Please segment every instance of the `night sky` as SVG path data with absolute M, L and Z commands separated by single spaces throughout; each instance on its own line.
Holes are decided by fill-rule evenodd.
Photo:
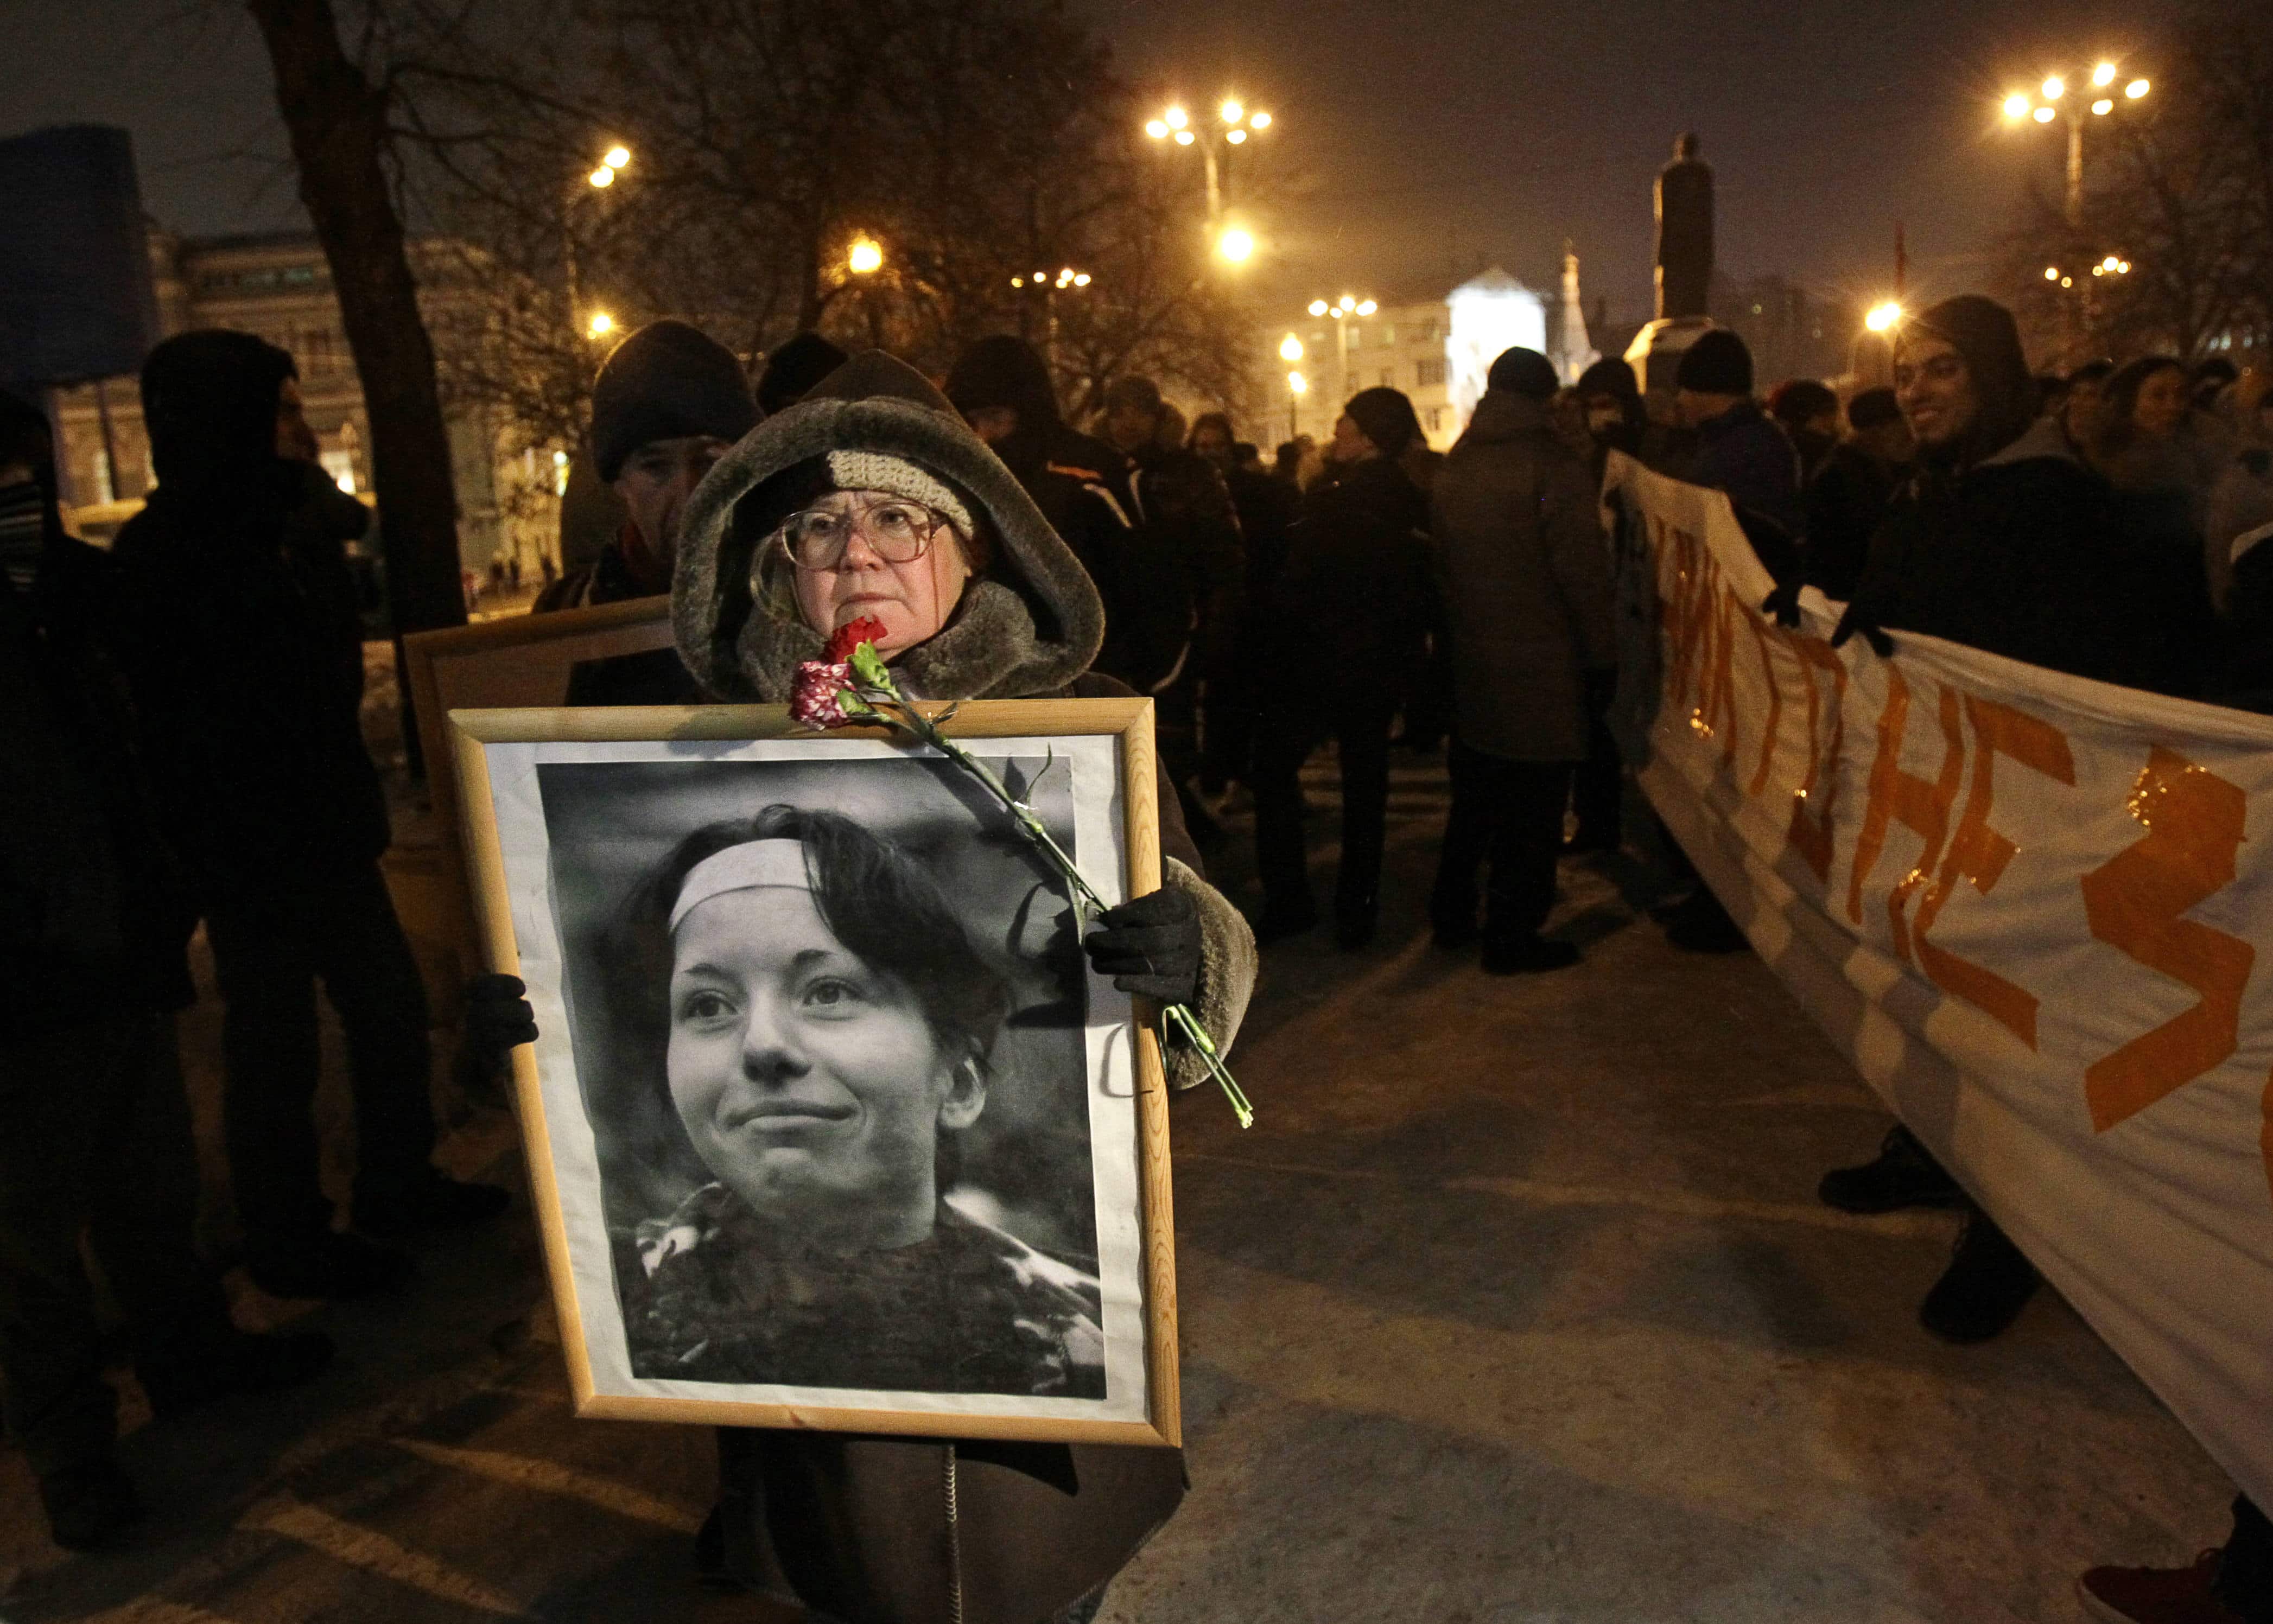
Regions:
M 1537 286 L 1552 286 L 1566 236 L 1580 252 L 1588 300 L 1606 293 L 1615 314 L 1648 313 L 1651 177 L 1682 129 L 1698 130 L 1719 181 L 1721 266 L 1734 276 L 1777 273 L 1819 291 L 1875 298 L 1891 285 L 1894 221 L 1907 224 L 1914 299 L 1975 288 L 2030 177 L 2055 190 L 2062 151 L 2057 129 L 2004 130 L 1995 102 L 2052 68 L 2105 53 L 2151 76 L 2154 6 L 1982 0 L 1881 0 L 1872 5 L 1691 5 L 1639 0 L 1544 7 L 1485 0 L 1365 5 L 1348 0 L 1069 0 L 1114 41 L 1123 76 L 1160 96 L 1176 90 L 1198 111 L 1234 88 L 1278 118 L 1252 166 L 1277 205 L 1259 217 L 1268 259 L 1249 273 L 1273 305 L 1349 289 L 1393 298 L 1434 296 L 1481 261 L 1496 261 Z M 239 9 L 216 0 L 3 0 L 12 65 L 0 85 L 0 134 L 68 120 L 123 123 L 135 133 L 146 207 L 162 221 L 197 234 L 302 225 L 259 38 Z

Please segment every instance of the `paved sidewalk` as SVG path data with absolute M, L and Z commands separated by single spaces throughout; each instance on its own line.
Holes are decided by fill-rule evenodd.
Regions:
M 2224 1536 L 2230 1486 L 2177 1425 L 2051 1291 L 1986 1348 L 1948 1349 L 1917 1328 L 1915 1306 L 1947 1257 L 1949 1214 L 1850 1218 L 1814 1203 L 1820 1171 L 1872 1151 L 1887 1119 L 1756 959 L 1679 954 L 1640 913 L 1648 882 L 1639 863 L 1567 864 L 1557 927 L 1587 944 L 1585 966 L 1547 977 L 1498 980 L 1428 945 L 1421 914 L 1444 801 L 1441 764 L 1399 758 L 1383 939 L 1362 954 L 1336 954 L 1325 933 L 1268 952 L 1264 992 L 1234 1059 L 1261 1119 L 1243 1134 L 1212 1091 L 1179 1096 L 1173 1113 L 1190 1499 L 1110 1593 L 1108 1624 L 1272 1624 L 1335 1620 L 1588 1624 L 2074 1620 L 2073 1575 L 2095 1560 L 2182 1560 Z M 241 1313 L 325 1324 L 343 1343 L 339 1370 L 304 1392 L 134 1432 L 124 1455 L 159 1510 L 134 1547 L 101 1559 L 64 1559 L 42 1538 L 20 1457 L 0 1451 L 0 1619 L 10 1624 L 250 1624 L 785 1618 L 754 1602 L 706 1598 L 688 1580 L 687 1538 L 711 1488 L 707 1433 L 570 1418 L 525 1209 L 499 1232 L 425 1251 L 422 1284 L 401 1301 L 320 1309 L 246 1297 Z M 521 1187 L 508 1121 L 487 1110 L 461 1122 L 453 1164 Z M 214 1011 L 202 1005 L 184 1026 L 195 1084 L 211 1120 Z M 1242 823 L 1217 872 L 1250 905 Z M 1324 846 L 1333 802 L 1324 760 L 1309 776 Z

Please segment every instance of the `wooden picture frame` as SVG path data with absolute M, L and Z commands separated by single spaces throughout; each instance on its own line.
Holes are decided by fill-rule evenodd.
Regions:
M 1178 1446 L 1181 1437 L 1168 1120 L 1155 1013 L 1091 971 L 1076 944 L 1065 884 L 960 767 L 874 728 L 803 733 L 778 706 L 455 711 L 449 715 L 473 893 L 486 964 L 529 982 L 541 1037 L 514 1051 L 514 1082 L 574 1404 L 579 1416 L 866 1433 Z M 1042 1239 L 1078 1230 L 1084 1189 L 1094 1228 L 1099 1373 L 1091 1380 L 1077 1314 L 1046 1322 L 1053 1353 L 1031 1369 L 995 1352 L 992 1261 L 970 1298 L 948 1291 L 955 1336 L 916 1327 L 911 1340 L 954 1347 L 958 1381 L 983 1366 L 1018 1373 L 984 1379 L 985 1391 L 749 1379 L 776 1372 L 889 1357 L 821 1310 L 810 1344 L 774 1313 L 678 1324 L 671 1304 L 693 1300 L 664 1280 L 693 1278 L 692 1247 L 713 1244 L 712 1270 L 741 1235 L 761 1280 L 811 1210 L 836 1213 L 836 1195 L 779 1198 L 765 1216 L 739 1193 L 784 1165 L 809 1168 L 838 1152 L 739 1137 L 748 1114 L 687 1104 L 679 1092 L 686 1009 L 684 966 L 586 941 L 627 930 L 623 874 L 645 874 L 645 896 L 716 894 L 653 854 L 727 805 L 738 819 L 762 800 L 837 812 L 930 876 L 968 936 L 969 952 L 1063 994 L 1012 1009 L 993 1053 L 982 1114 L 954 1136 L 963 1181 L 938 1190 L 940 1222 L 925 1246 L 968 1233 L 974 1210 L 1031 1257 L 1013 1269 L 1021 1284 L 1089 1289 L 1052 1268 L 1082 1249 Z M 926 705 L 948 733 L 1011 775 L 1109 904 L 1158 888 L 1161 870 L 1151 700 L 1103 699 Z M 670 1136 L 674 1119 L 713 1182 L 626 1238 L 622 1190 L 658 1208 L 678 1189 L 639 1159 Z M 736 989 L 735 1042 L 748 1055 L 761 1010 L 795 1002 Z M 647 1041 L 628 1044 L 629 1019 L 609 1025 L 607 986 L 649 1008 Z M 677 920 L 659 938 L 649 914 L 645 939 L 670 960 L 688 935 Z M 661 1103 L 626 1103 L 656 1087 L 654 1028 L 667 1034 Z M 760 1075 L 746 1058 L 713 1074 L 723 1091 Z M 792 927 L 737 924 L 744 940 L 789 942 Z M 861 1282 L 879 1259 L 918 1254 L 859 1252 L 843 1279 Z M 977 1135 L 999 1096 L 1011 1118 L 991 1142 Z M 1024 1348 L 1036 1314 L 1027 1306 L 1008 1316 Z M 782 896 L 795 886 L 756 879 L 745 896 Z M 845 1285 L 848 1325 L 875 1305 Z M 816 909 L 833 909 L 821 871 L 810 857 Z M 625 1125 L 641 1111 L 664 1126 L 648 1134 Z
M 434 819 L 442 837 L 444 878 L 458 947 L 469 964 L 477 959 L 479 940 L 471 904 L 471 880 L 464 864 L 456 775 L 452 768 L 453 737 L 447 716 L 451 711 L 559 706 L 566 700 L 574 667 L 584 662 L 673 647 L 667 595 L 544 614 L 518 614 L 469 625 L 407 634 L 402 640 L 405 683 L 412 703 Z

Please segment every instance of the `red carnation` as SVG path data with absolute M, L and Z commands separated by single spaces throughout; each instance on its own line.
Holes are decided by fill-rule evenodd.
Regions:
M 887 628 L 880 620 L 871 617 L 860 617 L 837 628 L 829 640 L 823 659 L 827 663 L 841 665 L 849 661 L 857 647 L 863 642 L 875 643 L 887 634 Z
M 844 709 L 844 700 L 852 682 L 849 666 L 844 662 L 802 662 L 795 670 L 790 705 L 791 717 L 799 725 L 817 731 L 845 725 L 851 719 Z

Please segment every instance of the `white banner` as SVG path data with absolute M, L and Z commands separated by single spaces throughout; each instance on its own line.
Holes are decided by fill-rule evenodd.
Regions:
M 1836 614 L 1810 588 L 1796 631 L 1759 612 L 1772 586 L 1721 494 L 1659 477 L 1621 457 L 1609 472 L 1622 583 L 1620 731 L 1648 797 L 1768 963 L 1863 1074 L 2254 1499 L 2273 1504 L 2273 954 L 2260 954 L 2273 915 L 2273 720 L 2067 677 L 1928 637 L 1896 633 L 1894 657 L 1827 643 Z

